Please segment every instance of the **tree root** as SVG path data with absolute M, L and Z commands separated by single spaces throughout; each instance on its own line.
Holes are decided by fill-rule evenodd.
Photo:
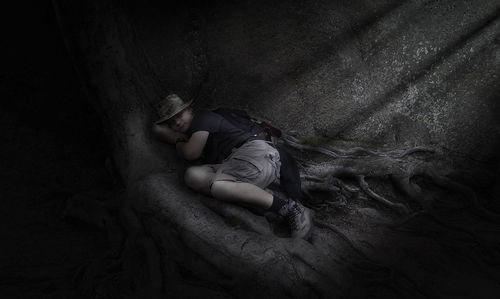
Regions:
M 312 191 L 321 191 L 330 193 L 333 198 L 348 198 L 350 193 L 358 192 L 357 188 L 349 188 L 347 184 L 341 182 L 343 178 L 350 178 L 356 180 L 361 190 L 369 197 L 401 214 L 406 215 L 411 213 L 408 206 L 403 203 L 396 203 L 389 200 L 384 196 L 375 192 L 367 183 L 366 178 L 379 178 L 383 179 L 390 177 L 395 188 L 425 208 L 429 207 L 434 201 L 429 193 L 424 192 L 418 184 L 412 181 L 412 178 L 418 175 L 426 176 L 435 184 L 447 190 L 451 190 L 463 194 L 473 211 L 482 217 L 494 222 L 500 222 L 500 215 L 492 212 L 483 207 L 472 189 L 451 179 L 444 175 L 438 173 L 434 169 L 438 163 L 420 159 L 412 156 L 417 153 L 423 154 L 424 158 L 429 156 L 439 154 L 436 150 L 421 146 L 405 149 L 399 149 L 384 151 L 375 151 L 359 147 L 347 150 L 303 144 L 299 139 L 289 135 L 285 135 L 283 141 L 291 150 L 300 151 L 301 157 L 305 153 L 320 153 L 326 155 L 329 160 L 310 164 L 302 169 L 304 170 L 300 177 L 304 179 L 303 192 L 309 200 L 313 199 Z M 326 200 L 325 204 L 336 204 L 335 201 Z M 447 169 L 440 169 L 444 173 Z
M 403 204 L 401 203 L 394 203 L 377 194 L 369 188 L 369 187 L 365 180 L 364 176 L 360 175 L 362 176 L 358 176 L 358 181 L 361 188 L 366 193 L 372 198 L 383 204 L 392 208 L 401 214 L 408 214 L 409 212 L 408 208 Z
M 105 290 L 110 273 L 126 287 L 108 290 L 118 297 L 129 297 L 136 295 L 147 298 L 159 297 L 167 289 L 175 289 L 181 278 L 194 276 L 210 282 L 211 290 L 225 290 L 234 297 L 247 298 L 322 298 L 347 297 L 354 280 L 337 247 L 320 250 L 318 244 L 329 238 L 324 231 L 314 232 L 312 243 L 274 236 L 261 218 L 237 207 L 204 199 L 179 186 L 177 176 L 158 173 L 175 164 L 175 150 L 169 150 L 167 156 L 160 152 L 148 135 L 153 113 L 152 104 L 165 90 L 148 67 L 148 60 L 132 22 L 123 6 L 107 1 L 94 1 L 85 5 L 62 5 L 62 12 L 79 16 L 71 27 L 64 28 L 61 14 L 55 0 L 56 13 L 62 28 L 74 31 L 62 30 L 77 70 L 81 64 L 88 72 L 89 82 L 82 81 L 89 100 L 93 101 L 109 134 L 116 169 L 127 188 L 127 196 L 118 221 L 111 207 L 75 199 L 67 214 L 108 231 L 108 237 L 121 236 L 110 242 L 116 250 L 111 254 L 100 257 L 82 267 L 78 279 L 91 297 L 96 297 L 96 289 Z M 437 175 L 427 171 L 440 166 L 440 157 L 432 159 L 438 152 L 425 147 L 377 151 L 359 147 L 344 149 L 309 145 L 290 135 L 285 135 L 282 139 L 298 158 L 303 156 L 302 171 L 304 193 L 309 197 L 305 204 L 331 206 L 348 203 L 365 196 L 401 214 L 413 211 L 404 204 L 390 201 L 394 197 L 368 184 L 375 180 L 391 178 L 395 188 L 423 207 L 431 209 L 433 202 L 424 185 L 420 186 L 415 180 L 415 176 L 423 176 L 445 189 L 465 194 L 474 210 L 497 222 L 498 216 L 484 209 L 473 192 L 441 174 Z M 391 269 L 381 280 L 405 286 L 397 297 L 411 297 L 413 290 L 425 297 L 416 284 L 402 272 Z M 337 234 L 358 253 L 362 252 L 354 242 L 330 226 L 329 230 Z M 331 195 L 331 199 L 322 199 L 314 198 L 315 190 Z M 192 78 L 191 87 L 199 85 L 201 78 Z M 372 262 L 365 271 L 381 269 Z M 79 47 L 72 52 L 72 42 Z M 78 73 L 86 75 L 82 68 Z
M 125 235 L 117 223 L 119 219 L 111 214 L 118 214 L 115 203 L 104 200 L 97 200 L 88 193 L 83 193 L 72 197 L 68 199 L 66 208 L 63 213 L 64 217 L 77 219 L 86 223 L 106 230 L 109 243 L 109 251 L 100 256 L 95 257 L 87 263 L 80 265 L 73 280 L 80 290 L 90 297 L 106 294 L 114 296 L 139 298 L 162 298 L 163 287 L 164 283 L 162 275 L 161 262 L 159 250 L 152 238 L 146 236 L 140 220 L 130 206 L 122 206 L 120 214 L 121 226 L 125 228 Z M 125 289 L 110 285 L 107 281 L 111 279 L 118 281 L 118 285 L 125 284 L 134 288 Z M 111 268 L 123 268 L 122 272 L 110 271 Z
M 169 242 L 179 242 L 184 249 L 182 253 L 178 252 L 169 257 L 185 264 L 185 259 L 194 254 L 195 258 L 208 262 L 217 268 L 219 272 L 217 281 L 233 290 L 238 289 L 238 297 L 249 298 L 259 295 L 269 299 L 274 296 L 281 297 L 293 287 L 295 293 L 289 293 L 290 297 L 297 298 L 312 294 L 340 294 L 346 287 L 340 282 L 349 275 L 342 272 L 342 265 L 339 260 L 326 257 L 313 246 L 302 240 L 294 240 L 286 238 L 278 238 L 236 228 L 227 225 L 224 219 L 209 210 L 187 190 L 180 189 L 171 183 L 176 178 L 170 178 L 164 175 L 154 175 L 136 184 L 133 188 L 133 193 L 139 195 L 147 201 L 146 205 L 158 205 L 161 209 L 161 217 L 169 221 L 165 224 L 176 232 L 172 237 L 178 241 L 169 238 Z M 225 274 L 232 276 L 229 281 L 224 279 Z M 272 284 L 273 288 L 263 292 L 266 288 Z
M 309 174 L 308 177 L 321 182 L 306 182 L 303 189 L 304 193 L 310 198 L 312 198 L 311 191 L 326 191 L 335 194 L 341 193 L 345 196 L 354 193 L 358 193 L 359 191 L 358 187 L 353 187 L 340 180 L 339 178 L 344 177 L 352 178 L 356 179 L 361 189 L 366 195 L 384 205 L 394 210 L 400 214 L 408 214 L 409 212 L 408 208 L 403 203 L 393 203 L 382 196 L 374 192 L 369 186 L 365 179 L 362 169 L 357 169 L 351 166 L 346 167 L 342 166 L 323 165 L 319 166 L 313 166 L 308 168 L 307 171 L 315 174 L 313 175 Z M 386 173 L 375 175 L 369 172 L 365 172 L 373 176 L 385 176 Z M 340 187 L 332 185 L 333 182 Z M 328 178 L 321 179 L 326 176 Z
M 111 211 L 115 205 L 90 201 L 85 197 L 75 197 L 70 200 L 66 214 L 108 230 L 108 236 L 122 235 L 110 243 L 116 248 L 113 259 L 109 257 L 98 258 L 81 268 L 79 278 L 81 288 L 97 290 L 102 288 L 103 282 L 102 273 L 108 273 L 112 264 L 120 264 L 124 270 L 115 274 L 115 279 L 129 282 L 136 289 L 122 290 L 124 296 L 138 295 L 154 298 L 164 296 L 165 289 L 174 290 L 186 270 L 212 282 L 212 290 L 230 290 L 236 297 L 247 298 L 258 296 L 271 297 L 281 297 L 285 294 L 293 298 L 308 296 L 320 297 L 333 294 L 345 294 L 348 283 L 343 283 L 351 274 L 351 269 L 342 263 L 341 258 L 330 252 L 326 255 L 314 245 L 314 240 L 326 232 L 316 232 L 312 244 L 299 240 L 276 238 L 269 224 L 264 217 L 256 215 L 244 208 L 207 198 L 179 187 L 174 175 L 154 174 L 130 186 L 127 192 L 129 203 L 133 203 L 133 207 L 125 205 L 120 212 L 120 223 L 125 230 L 125 235 L 119 230 Z M 389 201 L 388 197 L 370 187 L 367 179 L 389 179 L 404 194 L 425 208 L 430 207 L 431 199 L 413 179 L 416 175 L 428 178 L 438 186 L 473 195 L 472 191 L 444 176 L 431 171 L 429 165 L 412 156 L 413 153 L 431 153 L 426 147 L 386 153 L 360 150 L 338 154 L 336 159 L 322 162 L 310 163 L 302 169 L 303 190 L 308 198 L 305 204 L 328 213 L 328 207 L 346 205 L 353 199 L 364 195 L 393 210 L 398 214 L 410 215 L 398 224 L 403 225 L 421 213 L 412 211 L 403 203 Z M 397 271 L 390 267 L 382 266 L 365 254 L 359 246 L 334 226 L 315 218 L 315 224 L 336 234 L 358 255 L 370 265 L 370 271 L 390 273 L 378 282 L 391 284 Z M 319 200 L 314 196 L 314 192 L 324 192 L 332 197 Z M 479 202 L 474 196 L 469 203 L 480 210 Z M 398 282 L 412 289 L 412 283 Z M 287 292 L 292 287 L 297 289 L 296 293 Z M 153 222 L 157 214 L 162 220 Z M 442 244 L 453 248 L 456 244 Z M 247 281 L 256 281 L 251 286 Z
M 477 197 L 475 192 L 470 188 L 464 185 L 458 183 L 445 176 L 438 174 L 435 170 L 429 169 L 426 173 L 436 184 L 448 190 L 458 192 L 464 195 L 468 205 L 471 207 L 474 212 L 484 219 L 497 223 L 500 223 L 500 214 L 495 213 L 491 212 L 481 205 Z
M 331 158 L 355 158 L 363 156 L 379 157 L 383 157 L 402 158 L 408 155 L 419 152 L 427 152 L 434 153 L 435 150 L 427 147 L 419 146 L 411 148 L 404 150 L 398 149 L 384 152 L 380 151 L 375 151 L 371 150 L 361 147 L 354 147 L 347 150 L 340 149 L 336 148 L 329 148 L 329 149 L 319 146 L 314 146 L 305 144 L 298 139 L 288 134 L 284 134 L 283 139 L 284 143 L 290 147 L 302 151 L 308 151 L 320 153 L 325 155 Z
M 226 223 L 230 226 L 240 227 L 246 230 L 255 232 L 264 235 L 272 235 L 272 231 L 265 217 L 255 215 L 247 209 L 231 204 L 226 203 L 210 198 L 204 197 L 200 197 L 200 200 L 208 207 L 220 216 L 226 219 Z
M 361 256 L 366 259 L 369 260 L 368 256 L 359 248 L 357 246 L 353 241 L 337 228 L 333 225 L 327 223 L 323 221 L 316 219 L 314 219 L 314 223 L 319 227 L 324 228 L 326 228 L 330 230 L 339 236 L 353 249 Z

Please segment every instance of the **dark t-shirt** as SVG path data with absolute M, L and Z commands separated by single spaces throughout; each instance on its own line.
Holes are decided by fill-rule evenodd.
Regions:
M 204 161 L 210 164 L 216 164 L 220 163 L 231 153 L 232 149 L 240 146 L 247 141 L 255 138 L 252 134 L 244 131 L 236 127 L 219 114 L 207 110 L 203 110 L 195 113 L 193 117 L 191 125 L 187 132 L 189 136 L 198 131 L 208 131 L 209 135 L 203 151 Z

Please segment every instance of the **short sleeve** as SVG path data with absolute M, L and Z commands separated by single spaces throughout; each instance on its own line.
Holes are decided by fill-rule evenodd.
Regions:
M 193 117 L 191 125 L 188 132 L 189 136 L 198 131 L 208 131 L 209 133 L 213 133 L 218 132 L 220 127 L 220 123 L 223 118 L 214 112 L 202 110 L 203 111 L 196 112 Z

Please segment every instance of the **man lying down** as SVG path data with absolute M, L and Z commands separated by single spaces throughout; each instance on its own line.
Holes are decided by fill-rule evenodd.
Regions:
M 286 218 L 289 224 L 292 237 L 306 239 L 310 237 L 312 229 L 312 211 L 293 199 L 271 194 L 263 189 L 279 178 L 281 162 L 279 153 L 272 143 L 259 136 L 238 128 L 220 114 L 206 110 L 195 111 L 190 107 L 191 101 L 186 103 L 177 95 L 171 94 L 160 103 L 158 112 L 160 117 L 153 126 L 153 134 L 160 140 L 176 146 L 177 153 L 183 158 L 189 161 L 201 159 L 203 165 L 192 166 L 188 167 L 184 175 L 184 180 L 187 186 L 196 191 L 220 200 L 262 208 L 278 214 Z

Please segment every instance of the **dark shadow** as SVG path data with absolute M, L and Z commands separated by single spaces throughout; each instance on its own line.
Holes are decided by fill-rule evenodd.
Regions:
M 406 1 L 392 1 L 384 6 L 378 7 L 376 11 L 367 13 L 368 15 L 359 17 L 359 20 L 355 20 L 353 26 L 338 34 L 332 37 L 331 40 L 309 51 L 304 55 L 292 63 L 287 65 L 279 77 L 272 78 L 268 80 L 263 84 L 256 83 L 256 92 L 251 99 L 257 102 L 265 99 L 258 94 L 264 94 L 271 91 L 281 84 L 292 78 L 296 78 L 303 74 L 320 66 L 338 49 L 340 45 L 352 40 L 369 29 L 373 24 L 389 15 L 406 3 Z M 228 1 L 219 2 L 213 5 L 201 5 L 196 1 L 189 1 L 181 5 L 178 2 L 175 7 L 180 8 L 178 13 L 188 15 L 190 19 L 189 22 L 193 32 L 198 35 L 200 47 L 206 50 L 210 41 L 207 36 L 204 26 L 210 25 L 210 22 L 215 22 L 213 14 L 219 10 L 221 10 L 217 13 L 229 14 L 233 10 L 243 9 L 236 2 Z M 214 66 L 206 65 L 198 86 L 194 87 L 196 90 L 191 97 L 196 98 L 210 98 L 210 92 L 213 87 L 214 83 L 209 81 L 212 79 L 210 68 Z M 356 4 L 348 3 L 341 3 L 348 9 Z M 275 6 L 262 0 L 262 6 Z M 157 1 L 150 1 L 147 3 L 152 3 L 156 5 Z M 261 4 L 252 3 L 253 7 Z M 174 21 L 179 16 L 172 16 Z M 242 75 L 234 74 L 234 76 L 242 77 Z M 155 65 L 151 67 L 155 70 Z M 158 7 L 163 8 L 160 4 Z M 139 35 L 139 39 L 143 38 Z M 223 5 L 226 3 L 227 7 Z
M 334 36 L 332 36 L 331 41 L 324 43 L 313 51 L 309 52 L 307 56 L 304 56 L 298 59 L 277 77 L 266 82 L 266 86 L 262 86 L 261 94 L 265 94 L 273 90 L 283 82 L 290 78 L 296 79 L 297 78 L 311 70 L 317 69 L 326 61 L 341 47 L 346 44 L 355 40 L 377 22 L 391 14 L 396 10 L 404 5 L 407 1 L 394 1 L 367 16 L 366 16 L 357 21 L 354 21 L 354 25 L 346 30 Z M 256 101 L 260 99 L 264 100 L 265 97 L 254 96 Z

